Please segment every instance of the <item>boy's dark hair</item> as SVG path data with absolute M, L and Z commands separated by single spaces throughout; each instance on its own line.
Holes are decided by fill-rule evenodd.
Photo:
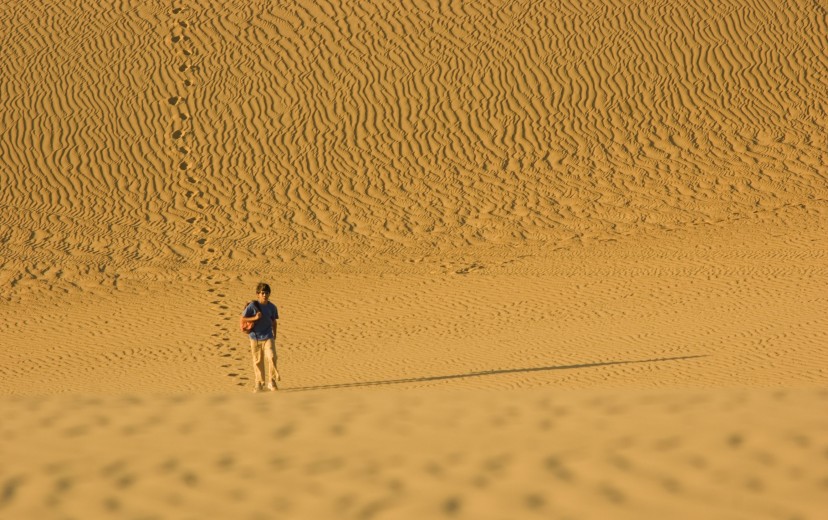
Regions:
M 270 293 L 271 289 L 269 285 L 263 282 L 261 282 L 257 284 L 256 290 L 256 294 L 258 294 L 262 292 Z

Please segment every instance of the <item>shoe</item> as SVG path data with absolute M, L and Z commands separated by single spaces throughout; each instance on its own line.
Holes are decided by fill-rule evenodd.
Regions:
M 263 388 L 261 384 L 256 384 L 258 385 L 255 385 L 252 391 L 254 393 L 259 393 L 263 391 Z
M 276 391 L 277 389 L 275 383 L 271 382 L 266 386 L 267 391 Z

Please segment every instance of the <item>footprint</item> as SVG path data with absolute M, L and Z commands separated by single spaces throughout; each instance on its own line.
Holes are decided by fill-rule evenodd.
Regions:
M 177 14 L 181 12 L 182 10 L 182 8 L 174 8 L 172 11 L 173 14 Z
M 216 464 L 220 469 L 226 470 L 230 468 L 235 464 L 235 460 L 232 455 L 226 454 L 219 459 Z
M 18 489 L 24 482 L 26 480 L 21 476 L 16 476 L 6 481 L 3 487 L 2 493 L 0 493 L 0 506 L 12 502 Z
M 117 498 L 113 497 L 107 497 L 103 502 L 104 508 L 111 512 L 117 511 L 121 509 L 121 503 Z
M 172 43 L 175 44 L 179 42 L 181 38 L 182 37 L 175 35 L 174 34 L 171 38 Z
M 744 437 L 738 433 L 734 433 L 728 437 L 727 442 L 730 447 L 735 449 L 740 447 L 744 442 Z
M 525 503 L 527 508 L 533 510 L 542 509 L 546 504 L 544 497 L 538 493 L 533 494 L 525 496 Z
M 446 500 L 443 505 L 443 510 L 445 514 L 450 515 L 454 515 L 458 513 L 462 505 L 462 501 L 459 497 L 451 497 Z
M 181 130 L 177 130 L 172 133 L 172 137 L 175 141 L 176 140 L 180 139 L 183 135 L 183 131 Z
M 188 27 L 188 23 L 185 21 L 180 21 L 179 24 L 181 27 L 186 28 Z
M 187 472 L 182 475 L 182 481 L 187 485 L 191 487 L 196 486 L 199 481 L 198 476 L 191 472 Z
M 183 64 L 179 67 L 179 71 L 181 72 L 185 72 L 188 68 L 189 67 L 185 64 Z
M 183 162 L 183 161 L 179 164 L 179 168 L 182 170 L 187 170 L 188 166 L 187 162 Z
M 281 439 L 287 438 L 293 434 L 295 430 L 295 426 L 289 423 L 281 427 L 273 432 L 272 435 L 274 438 Z
M 132 475 L 128 474 L 117 479 L 115 483 L 117 487 L 122 489 L 130 487 L 136 481 L 136 477 Z
M 661 481 L 662 487 L 667 491 L 671 493 L 678 493 L 682 491 L 682 486 L 680 482 L 674 478 L 670 477 L 664 477 Z
M 545 462 L 546 469 L 552 473 L 561 480 L 567 482 L 572 482 L 574 479 L 572 472 L 564 466 L 562 462 L 558 457 L 553 455 L 548 457 Z
M 101 470 L 101 474 L 107 477 L 113 476 L 114 474 L 118 473 L 126 467 L 126 464 L 124 460 L 118 460 L 105 466 Z
M 74 481 L 70 478 L 66 477 L 63 477 L 55 481 L 54 489 L 56 493 L 63 493 L 71 489 L 74 485 Z
M 169 98 L 168 101 L 171 105 L 176 105 L 178 102 L 180 98 L 177 96 L 173 96 Z
M 478 262 L 474 262 L 469 266 L 458 270 L 454 273 L 461 275 L 465 275 L 477 270 L 480 270 L 484 268 L 484 266 Z
M 598 492 L 613 503 L 622 503 L 626 501 L 626 495 L 622 491 L 615 487 L 609 484 L 603 484 L 598 488 Z

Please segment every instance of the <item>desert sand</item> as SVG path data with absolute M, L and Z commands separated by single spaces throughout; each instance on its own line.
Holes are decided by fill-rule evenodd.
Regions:
M 376 518 L 563 519 L 821 519 L 828 510 L 828 11 L 823 2 L 674 2 L 246 1 L 204 0 L 81 2 L 0 0 L 0 519 Z M 269 282 L 281 316 L 277 339 L 280 391 L 254 394 L 247 342 L 237 318 L 260 280 Z

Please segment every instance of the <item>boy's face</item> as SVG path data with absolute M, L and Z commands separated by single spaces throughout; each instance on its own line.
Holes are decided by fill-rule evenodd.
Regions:
M 270 293 L 266 291 L 261 291 L 259 292 L 258 293 L 258 299 L 259 303 L 263 304 L 267 303 L 269 299 Z

